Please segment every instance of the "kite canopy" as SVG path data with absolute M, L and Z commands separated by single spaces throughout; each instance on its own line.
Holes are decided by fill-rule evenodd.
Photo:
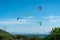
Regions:
M 40 6 L 37 8 L 40 10 L 42 10 L 42 7 Z
M 41 27 L 42 24 L 42 21 L 38 21 L 38 25 L 39 23 Z
M 27 13 L 26 16 L 29 17 L 30 15 L 30 13 Z
M 17 17 L 17 22 L 20 18 L 21 17 Z

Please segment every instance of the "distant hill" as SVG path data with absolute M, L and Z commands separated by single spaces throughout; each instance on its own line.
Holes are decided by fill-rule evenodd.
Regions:
M 11 34 L 5 31 L 0 29 L 0 40 L 15 40 Z

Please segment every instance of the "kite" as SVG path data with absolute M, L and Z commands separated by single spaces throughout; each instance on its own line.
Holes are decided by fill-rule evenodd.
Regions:
M 19 21 L 20 17 L 17 17 L 17 21 Z
M 39 23 L 41 27 L 42 23 L 41 21 L 40 21 L 38 21 L 38 25 Z
M 5 29 L 6 31 L 6 27 L 5 25 Z
M 8 26 L 2 25 L 6 31 L 7 27 Z
M 29 17 L 30 15 L 31 14 L 27 13 L 26 16 Z
M 42 10 L 42 7 L 40 6 L 37 8 L 40 10 Z

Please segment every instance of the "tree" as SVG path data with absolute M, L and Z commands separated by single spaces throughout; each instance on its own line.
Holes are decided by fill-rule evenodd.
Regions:
M 60 40 L 60 28 L 59 27 L 57 28 L 52 29 L 51 33 L 52 34 L 48 35 L 48 40 Z

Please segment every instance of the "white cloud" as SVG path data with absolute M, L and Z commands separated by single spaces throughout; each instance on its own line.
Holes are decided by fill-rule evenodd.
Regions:
M 5 18 L 4 20 L 0 20 L 0 24 L 27 24 L 31 23 L 32 20 L 22 19 L 21 18 L 18 22 L 16 19 L 8 19 L 6 20 Z
M 18 21 L 16 19 L 11 19 L 10 17 L 9 19 L 6 20 L 5 19 L 0 21 L 0 24 L 29 24 L 29 25 L 22 25 L 22 26 L 21 25 L 18 26 L 18 25 L 10 25 L 6 27 L 11 27 L 6 29 L 7 29 L 9 32 L 20 32 L 20 33 L 41 33 L 42 34 L 42 33 L 49 33 L 51 31 L 52 27 L 49 26 L 56 23 L 56 22 L 53 22 L 55 20 L 57 21 L 57 19 L 60 20 L 59 18 L 60 18 L 59 16 L 57 17 L 57 16 L 47 16 L 47 17 L 43 17 L 43 18 L 46 18 L 43 20 L 42 26 L 39 25 L 39 24 L 37 25 L 37 22 L 36 22 L 37 20 L 28 20 L 28 19 L 21 19 Z M 33 23 L 33 21 L 35 22 L 33 25 L 30 25 L 31 24 Z M 11 30 L 12 28 L 13 30 Z M 46 20 L 44 21 L 44 20 Z M 44 26 L 46 26 L 44 27 Z M 47 19 L 48 19 L 48 20 Z M 35 24 L 36 23 L 36 24 Z M 21 27 L 20 26 L 21 26 Z M 19 27 L 20 27 L 20 28 Z
M 44 21 L 43 22 L 45 26 L 50 27 L 60 27 L 60 16 L 56 16 L 52 15 L 53 16 L 49 15 L 51 16 L 44 16 L 43 19 Z
M 45 19 L 43 20 L 46 20 L 52 22 L 60 22 L 60 16 L 47 16 L 43 18 Z

